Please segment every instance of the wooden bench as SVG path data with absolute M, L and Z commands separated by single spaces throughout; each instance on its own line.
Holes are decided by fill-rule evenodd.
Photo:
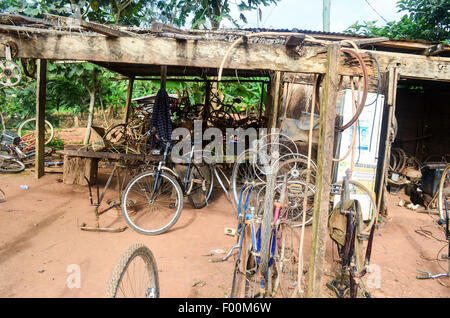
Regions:
M 86 176 L 92 184 L 96 183 L 98 172 L 98 163 L 100 160 L 121 161 L 145 162 L 152 161 L 159 161 L 160 157 L 148 155 L 127 154 L 104 152 L 69 150 L 61 150 L 56 152 L 56 153 L 64 156 L 63 175 L 63 183 L 70 184 L 87 185 L 85 178 Z

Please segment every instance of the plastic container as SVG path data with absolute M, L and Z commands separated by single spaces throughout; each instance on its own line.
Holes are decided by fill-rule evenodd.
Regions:
M 421 188 L 424 193 L 428 194 L 433 197 L 438 190 L 439 185 L 442 173 L 446 166 L 446 163 L 425 163 L 421 171 L 422 173 L 421 184 Z

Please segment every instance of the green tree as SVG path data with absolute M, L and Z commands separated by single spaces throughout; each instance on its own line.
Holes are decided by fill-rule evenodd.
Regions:
M 222 21 L 227 20 L 231 22 L 235 26 L 239 26 L 239 20 L 245 23 L 247 23 L 245 12 L 253 10 L 259 10 L 259 6 L 266 6 L 277 3 L 281 0 L 241 0 L 237 1 L 221 0 L 171 0 L 169 1 L 158 1 L 161 2 L 167 2 L 166 9 L 171 10 L 173 17 L 172 21 L 174 25 L 184 25 L 189 14 L 193 14 L 193 17 L 191 21 L 192 28 L 196 29 L 202 27 L 205 29 L 218 29 Z M 235 18 L 231 14 L 230 2 L 236 4 L 240 11 L 239 18 Z M 167 12 L 164 16 L 168 16 Z
M 383 36 L 398 39 L 402 38 L 413 39 L 419 39 L 431 41 L 440 41 L 450 43 L 450 0 L 399 0 L 397 3 L 398 12 L 408 12 L 398 21 L 389 22 L 383 27 L 378 26 L 376 21 L 366 21 L 361 24 L 357 22 L 350 26 L 345 32 L 353 34 L 360 34 L 370 36 Z

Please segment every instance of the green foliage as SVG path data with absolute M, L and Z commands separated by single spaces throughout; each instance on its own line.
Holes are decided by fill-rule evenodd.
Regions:
M 32 17 L 42 18 L 46 13 L 64 16 L 79 16 L 83 19 L 108 24 L 118 24 L 138 26 L 147 26 L 155 20 L 181 27 L 190 21 L 193 28 L 218 28 L 223 20 L 229 20 L 237 27 L 240 21 L 246 22 L 245 12 L 276 3 L 281 0 L 239 0 L 235 1 L 241 11 L 238 19 L 231 16 L 230 2 L 225 0 L 65 0 L 1 0 L 0 5 L 0 12 L 14 13 Z M 127 91 L 127 81 L 116 81 L 117 74 L 90 63 L 78 63 L 64 64 L 48 61 L 46 115 L 57 126 L 51 115 L 57 113 L 76 115 L 88 110 L 89 102 L 89 91 L 96 90 L 95 106 L 107 108 L 117 111 L 124 107 Z M 24 75 L 18 86 L 0 89 L 0 107 L 8 127 L 13 128 L 25 119 L 35 116 L 36 81 Z M 227 104 L 231 104 L 236 96 L 241 99 L 241 106 L 259 106 L 261 83 L 238 83 L 236 84 L 225 84 L 221 86 Z M 192 82 L 167 82 L 168 93 L 188 94 L 192 105 L 204 102 L 205 83 Z M 136 81 L 133 90 L 133 98 L 156 93 L 159 88 L 159 82 L 145 81 Z
M 58 137 L 56 135 L 47 145 L 47 147 L 51 147 L 55 150 L 63 150 L 64 148 L 64 141 Z
M 450 0 L 398 0 L 397 5 L 399 12 L 405 11 L 407 12 L 399 21 L 387 23 L 384 27 L 377 26 L 377 21 L 365 21 L 361 24 L 357 22 L 350 26 L 345 32 L 353 34 L 360 34 L 368 36 L 382 36 L 397 39 L 405 38 L 410 39 L 421 39 L 431 41 L 440 41 L 450 44 Z
M 21 82 L 17 86 L 8 88 L 2 88 L 0 91 L 0 102 L 1 108 L 0 110 L 5 117 L 5 123 L 8 128 L 16 129 L 23 120 L 34 116 L 35 112 L 35 96 L 36 82 L 27 78 L 23 78 Z

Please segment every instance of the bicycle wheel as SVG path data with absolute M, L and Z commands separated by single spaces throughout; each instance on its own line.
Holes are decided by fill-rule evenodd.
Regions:
M 237 207 L 239 200 L 239 196 L 241 191 L 244 186 L 252 185 L 254 188 L 258 184 L 262 185 L 265 180 L 265 175 L 259 175 L 254 166 L 254 162 L 258 160 L 260 156 L 257 151 L 252 149 L 248 149 L 242 153 L 238 156 L 234 165 L 231 177 L 231 189 L 234 202 Z M 268 158 L 263 157 L 263 161 Z
M 274 290 L 273 296 L 278 297 L 289 298 L 298 296 L 298 271 L 299 261 L 303 258 L 299 257 L 300 236 L 297 230 L 287 223 L 281 223 L 277 233 L 277 254 L 275 258 L 275 262 L 278 274 Z M 303 263 L 301 267 L 303 268 Z
M 196 165 L 192 164 L 189 179 L 189 183 L 188 198 L 190 202 L 194 208 L 199 209 L 205 207 L 209 199 L 212 192 L 213 186 L 213 173 L 212 166 L 208 165 Z
M 442 173 L 439 185 L 438 192 L 438 208 L 441 221 L 446 219 L 445 210 L 445 202 L 446 196 L 450 195 L 450 164 L 448 164 Z
M 25 165 L 23 162 L 12 157 L 7 155 L 0 155 L 0 172 L 15 173 L 21 172 L 25 169 Z
M 249 225 L 245 225 L 238 240 L 241 240 L 241 248 L 235 264 L 231 293 L 231 298 L 254 298 L 259 296 L 259 284 L 257 272 L 257 267 L 255 258 L 252 252 L 253 247 L 252 244 L 252 233 Z
M 311 224 L 313 217 L 313 208 L 315 191 L 312 184 L 308 185 L 308 189 L 306 192 L 306 185 L 304 182 L 296 180 L 289 180 L 287 184 L 287 206 L 280 211 L 279 219 L 290 223 L 292 227 L 297 227 L 302 226 L 304 199 L 306 195 L 306 209 L 305 226 Z M 258 192 L 258 197 L 257 201 L 259 204 L 263 204 L 265 195 L 265 185 L 263 185 Z M 274 194 L 274 199 L 276 202 L 279 198 L 282 185 L 283 184 L 277 183 Z
M 307 176 L 308 158 L 305 159 L 303 155 L 299 154 L 294 154 L 281 157 L 278 166 L 276 173 L 278 182 L 286 175 L 288 187 L 287 206 L 284 210 L 285 211 L 281 218 L 287 221 L 297 222 L 291 226 L 302 226 L 304 205 L 306 202 L 306 210 L 305 225 L 312 223 L 313 213 L 313 209 L 315 190 L 315 164 L 312 160 L 310 163 L 310 173 L 308 185 L 306 183 Z M 281 185 L 278 185 L 277 189 L 279 190 Z
M 170 175 L 164 172 L 160 173 L 157 181 L 155 171 L 147 171 L 136 176 L 131 180 L 125 189 L 122 199 L 122 211 L 125 219 L 128 224 L 132 228 L 139 233 L 147 235 L 157 235 L 165 232 L 175 224 L 181 213 L 183 205 L 183 194 L 180 186 L 176 180 Z M 156 180 L 156 191 L 153 198 L 150 197 L 155 188 Z
M 110 298 L 159 298 L 159 281 L 157 265 L 153 254 L 149 248 L 142 244 L 134 244 L 127 249 L 121 256 L 112 273 L 108 282 L 106 290 L 105 297 Z
M 26 139 L 25 142 L 26 144 L 31 143 L 36 141 L 36 118 L 31 118 L 21 123 L 18 129 L 18 134 L 20 137 L 24 137 Z M 54 128 L 51 123 L 47 120 L 45 120 L 44 131 L 45 131 L 45 135 L 44 139 L 45 141 L 45 145 L 46 145 L 51 142 L 54 136 Z M 27 137 L 25 136 L 30 136 L 30 138 L 26 138 Z

